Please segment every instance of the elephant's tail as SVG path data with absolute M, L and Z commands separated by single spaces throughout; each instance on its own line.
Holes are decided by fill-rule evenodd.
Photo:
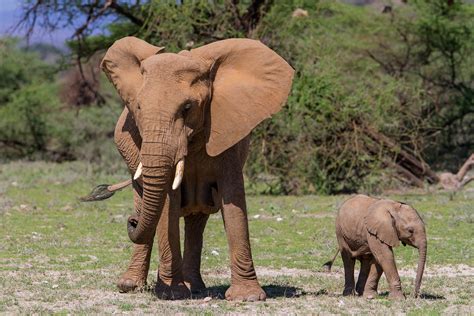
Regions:
M 93 189 L 90 194 L 84 197 L 80 197 L 79 200 L 83 202 L 88 202 L 104 200 L 109 198 L 114 195 L 115 192 L 120 190 L 132 184 L 133 179 L 130 179 L 113 185 L 103 184 L 99 185 Z
M 332 259 L 332 260 L 329 261 L 324 264 L 323 266 L 326 270 L 327 273 L 331 272 L 331 270 L 333 263 L 338 255 L 340 250 L 341 249 L 337 249 L 337 251 Z

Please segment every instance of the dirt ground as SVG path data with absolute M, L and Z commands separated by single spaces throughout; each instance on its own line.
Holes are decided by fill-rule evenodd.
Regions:
M 223 298 L 230 281 L 230 275 L 227 243 L 220 214 L 212 215 L 205 230 L 202 264 L 203 277 L 208 291 L 184 301 L 162 301 L 152 294 L 158 266 L 155 248 L 148 278 L 149 285 L 142 291 L 131 294 L 120 294 L 114 284 L 127 267 L 131 249 L 124 223 L 132 208 L 131 192 L 125 190 L 106 202 L 85 204 L 77 201 L 77 197 L 84 195 L 97 183 L 111 183 L 118 179 L 96 174 L 88 166 L 77 164 L 14 163 L 0 166 L 0 314 L 245 314 L 380 314 L 435 315 L 439 314 L 474 315 L 474 263 L 472 243 L 474 239 L 474 190 L 469 189 L 457 194 L 441 192 L 405 192 L 388 196 L 411 204 L 419 211 L 427 226 L 428 238 L 428 259 L 419 299 L 411 298 L 418 256 L 415 248 L 398 246 L 394 251 L 407 300 L 401 301 L 389 301 L 386 281 L 382 277 L 378 298 L 368 301 L 360 297 L 342 297 L 343 281 L 342 259 L 337 258 L 331 273 L 325 272 L 322 265 L 333 256 L 336 249 L 334 221 L 337 208 L 348 196 L 310 196 L 292 197 L 248 196 L 249 226 L 254 260 L 259 280 L 268 297 L 265 302 L 243 303 L 226 302 Z

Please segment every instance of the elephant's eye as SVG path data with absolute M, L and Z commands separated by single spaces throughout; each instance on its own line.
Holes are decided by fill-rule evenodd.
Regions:
M 184 113 L 185 113 L 193 107 L 196 102 L 192 101 L 187 101 L 183 104 L 182 108 Z

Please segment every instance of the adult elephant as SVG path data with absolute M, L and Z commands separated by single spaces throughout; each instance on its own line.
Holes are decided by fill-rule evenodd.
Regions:
M 128 235 L 136 245 L 127 271 L 123 274 L 118 283 L 120 290 L 126 292 L 143 285 L 146 281 L 155 231 L 158 236 L 160 263 L 155 291 L 160 298 L 185 298 L 191 294 L 185 282 L 192 291 L 205 288 L 200 273 L 200 266 L 203 232 L 209 215 L 221 209 L 229 246 L 231 265 L 231 286 L 226 292 L 227 300 L 264 300 L 266 296 L 257 279 L 252 259 L 249 237 L 243 175 L 242 171 L 248 152 L 250 131 L 261 121 L 280 110 L 289 93 L 294 71 L 279 55 L 258 41 L 247 39 L 231 39 L 220 41 L 189 51 L 166 53 L 160 48 L 133 37 L 126 37 L 114 43 L 106 53 L 101 66 L 127 106 L 118 120 L 115 132 L 115 142 L 131 173 L 137 181 L 133 181 L 136 214 L 128 218 Z M 183 259 L 181 255 L 179 233 L 179 216 L 185 217 L 185 238 Z

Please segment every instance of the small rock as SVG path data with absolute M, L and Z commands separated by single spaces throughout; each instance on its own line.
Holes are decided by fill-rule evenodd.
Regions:
M 215 256 L 219 256 L 219 252 L 215 250 L 213 250 L 212 249 L 211 254 Z
M 89 259 L 93 261 L 98 261 L 98 258 L 97 257 L 92 255 L 88 255 Z
M 17 187 L 18 185 L 19 184 L 15 181 L 11 183 L 12 186 Z
M 25 209 L 29 206 L 25 204 L 21 204 L 20 207 L 21 209 Z
M 54 289 L 58 288 L 60 286 L 56 284 L 53 284 L 52 287 Z
M 61 208 L 61 210 L 66 211 L 70 211 L 74 208 L 70 205 L 68 204 L 64 206 Z
M 308 15 L 308 11 L 300 8 L 298 8 L 293 11 L 292 16 L 294 18 L 307 17 Z
M 210 296 L 206 297 L 203 299 L 203 303 L 204 301 L 206 303 L 211 301 L 212 299 L 212 297 L 208 297 Z
M 277 217 L 276 221 L 278 222 L 283 221 L 283 218 L 279 217 Z
M 186 44 L 186 48 L 192 48 L 194 45 L 194 41 L 190 40 L 192 41 L 187 42 Z
M 255 219 L 261 218 L 259 217 L 262 215 L 259 214 L 257 214 L 252 217 Z

